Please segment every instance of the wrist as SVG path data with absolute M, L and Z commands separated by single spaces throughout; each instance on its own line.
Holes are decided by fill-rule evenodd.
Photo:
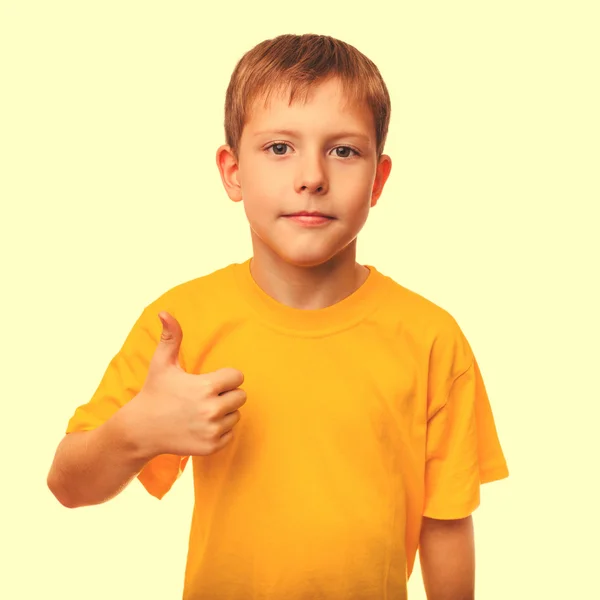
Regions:
M 138 402 L 133 402 L 134 398 L 115 413 L 111 419 L 114 433 L 132 460 L 139 463 L 140 467 L 160 453 L 156 447 L 154 437 L 151 432 L 151 428 L 145 422 L 138 408 Z

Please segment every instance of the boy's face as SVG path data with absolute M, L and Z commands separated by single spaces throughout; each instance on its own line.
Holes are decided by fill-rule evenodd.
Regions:
M 356 238 L 366 221 L 371 207 L 376 204 L 391 169 L 391 159 L 384 154 L 377 163 L 374 119 L 368 106 L 345 106 L 341 87 L 337 79 L 331 79 L 313 88 L 306 104 L 296 102 L 288 107 L 287 97 L 273 95 L 268 106 L 264 108 L 262 99 L 256 102 L 241 137 L 237 165 L 229 146 L 221 146 L 217 152 L 217 162 L 225 188 L 231 200 L 244 202 L 245 211 L 250 225 L 255 259 L 282 260 L 290 264 L 303 267 L 317 266 L 342 255 L 348 255 L 354 264 Z M 318 211 L 334 218 L 322 225 L 307 227 L 286 216 L 300 211 Z

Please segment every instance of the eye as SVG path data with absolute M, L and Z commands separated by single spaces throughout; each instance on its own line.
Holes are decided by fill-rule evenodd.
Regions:
M 272 148 L 276 148 L 281 149 L 281 147 L 285 147 L 289 145 L 288 144 L 282 143 L 274 143 L 267 147 L 266 150 L 268 150 Z M 275 152 L 275 154 L 280 156 L 285 154 L 283 153 Z
M 280 143 L 274 143 L 265 148 L 265 150 L 275 149 L 274 154 L 278 156 L 282 156 L 285 155 L 285 152 L 279 152 L 284 149 L 290 146 L 286 143 L 278 142 Z M 335 152 L 341 149 L 347 152 L 354 153 L 354 155 L 358 156 L 359 152 L 348 146 L 339 146 L 333 149 Z M 340 155 L 338 152 L 337 157 L 342 158 L 349 158 L 353 154 L 344 154 Z
M 347 150 L 354 153 L 356 155 L 358 155 L 358 152 L 352 148 L 348 146 L 339 146 L 334 149 L 335 151 L 342 149 Z M 338 154 L 337 156 L 342 158 L 346 158 L 348 156 L 341 156 Z

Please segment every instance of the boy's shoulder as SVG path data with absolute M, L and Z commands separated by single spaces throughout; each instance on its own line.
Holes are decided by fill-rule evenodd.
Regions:
M 411 338 L 415 347 L 426 348 L 432 361 L 447 360 L 457 363 L 457 370 L 464 369 L 473 359 L 473 353 L 470 344 L 456 318 L 445 308 L 420 293 L 401 284 L 389 276 L 385 276 L 387 280 L 386 291 L 380 310 L 381 316 L 389 326 L 391 330 L 401 331 L 403 336 Z
M 146 309 L 171 310 L 177 313 L 191 311 L 197 312 L 212 306 L 218 306 L 224 308 L 237 297 L 235 289 L 234 268 L 238 263 L 232 263 L 208 273 L 179 283 L 165 290 L 146 306 Z
M 403 322 L 410 323 L 419 328 L 431 326 L 437 329 L 448 330 L 455 330 L 458 324 L 455 318 L 448 310 L 422 294 L 400 283 L 392 277 L 382 274 L 386 281 L 384 309 L 391 316 L 402 319 Z

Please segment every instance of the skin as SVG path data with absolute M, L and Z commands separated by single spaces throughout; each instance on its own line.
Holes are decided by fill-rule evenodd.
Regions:
M 221 146 L 217 151 L 217 163 L 226 192 L 233 202 L 242 202 L 250 225 L 253 250 L 251 269 L 253 278 L 264 291 L 282 304 L 301 309 L 319 309 L 337 303 L 360 287 L 368 275 L 368 269 L 356 263 L 356 238 L 366 221 L 371 207 L 376 205 L 391 170 L 391 158 L 384 154 L 377 162 L 373 116 L 366 106 L 346 106 L 338 80 L 331 79 L 314 88 L 307 104 L 297 102 L 288 107 L 287 97 L 273 96 L 268 108 L 257 100 L 241 136 L 238 163 L 228 145 Z M 303 210 L 318 210 L 336 218 L 323 228 L 305 228 L 281 216 Z M 259 132 L 289 129 L 299 132 L 298 136 Z M 349 130 L 362 134 L 366 139 L 334 135 Z M 275 142 L 287 145 L 268 148 Z
M 471 516 L 463 519 L 451 520 L 440 520 L 424 517 L 420 537 L 419 553 L 422 576 L 428 600 L 474 600 L 475 574 L 475 552 L 473 520 Z
M 314 86 L 306 104 L 298 100 L 288 107 L 288 95 L 273 95 L 267 107 L 260 98 L 254 104 L 241 136 L 237 160 L 231 147 L 222 144 L 217 150 L 216 161 L 225 190 L 230 199 L 243 204 L 250 227 L 253 252 L 250 268 L 254 280 L 270 296 L 282 304 L 299 309 L 320 309 L 337 303 L 358 289 L 368 277 L 368 269 L 356 262 L 357 236 L 365 224 L 371 208 L 376 205 L 391 171 L 391 158 L 384 154 L 377 160 L 375 127 L 372 113 L 367 106 L 350 104 L 345 101 L 339 81 L 334 77 Z M 474 575 L 473 523 L 470 518 L 445 522 L 424 517 L 419 552 L 428 600 L 471 600 Z M 317 210 L 336 218 L 324 227 L 305 228 L 282 216 L 303 210 Z M 294 130 L 295 134 L 275 133 L 283 129 Z M 339 135 L 351 131 L 363 137 Z

